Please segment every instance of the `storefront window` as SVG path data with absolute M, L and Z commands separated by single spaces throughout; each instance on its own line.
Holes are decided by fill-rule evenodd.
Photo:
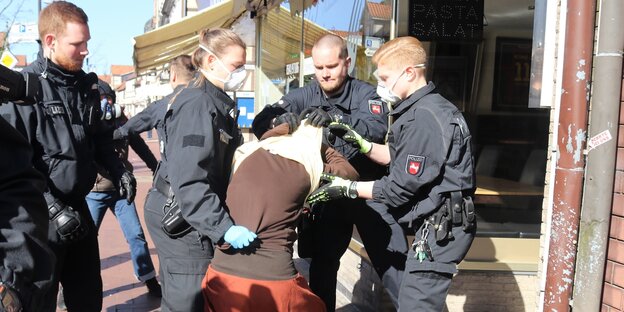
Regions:
M 352 77 L 375 83 L 372 73 L 374 71 L 370 59 L 375 51 L 390 38 L 390 23 L 392 16 L 392 1 L 368 1 L 356 0 L 334 1 L 320 1 L 300 12 L 296 10 L 302 6 L 295 0 L 283 3 L 278 9 L 270 10 L 262 21 L 261 41 L 262 45 L 262 56 L 261 61 L 263 74 L 260 79 L 262 91 L 261 105 L 271 104 L 290 91 L 308 83 L 314 79 L 314 68 L 311 56 L 311 51 L 314 43 L 318 38 L 327 33 L 339 35 L 347 41 L 349 53 L 352 60 L 349 72 Z M 303 82 L 300 82 L 301 78 L 300 70 L 303 70 Z
M 315 5 L 304 12 L 306 19 L 330 32 L 340 36 L 346 40 L 349 54 L 352 60 L 349 72 L 351 76 L 371 83 L 376 84 L 372 74 L 374 70 L 371 60 L 372 55 L 381 45 L 391 39 L 392 1 L 340 0 L 342 1 L 320 1 Z M 316 36 L 307 27 L 303 36 Z M 311 45 L 306 47 L 306 57 L 311 57 Z M 305 75 L 313 75 L 312 72 Z
M 397 3 L 397 36 L 414 35 L 422 41 L 428 53 L 428 79 L 435 83 L 439 92 L 465 113 L 474 137 L 478 189 L 476 199 L 480 236 L 497 237 L 539 237 L 547 155 L 549 111 L 529 104 L 530 77 L 540 77 L 539 66 L 532 66 L 535 2 L 544 0 L 478 0 L 459 3 L 455 0 L 379 1 L 348 0 L 342 1 L 320 1 L 300 12 L 291 12 L 289 7 L 300 8 L 296 0 L 281 4 L 279 9 L 270 10 L 262 22 L 261 39 L 261 105 L 274 103 L 284 94 L 314 80 L 314 70 L 311 54 L 312 45 L 317 38 L 330 31 L 346 39 L 352 61 L 350 76 L 376 84 L 372 75 L 374 69 L 370 59 L 376 50 L 391 38 L 393 3 Z
M 301 34 L 302 24 L 300 18 L 291 14 L 288 8 L 283 5 L 268 12 L 261 22 L 261 66 L 262 70 L 260 74 L 260 92 L 261 96 L 260 103 L 264 105 L 276 103 L 282 95 L 287 93 L 292 87 L 298 87 L 297 72 L 298 74 L 299 55 L 301 48 Z
M 479 236 L 500 237 L 539 237 L 541 221 L 549 126 L 549 110 L 529 107 L 529 90 L 535 1 L 499 0 L 470 1 L 459 5 L 453 0 L 421 0 L 417 1 L 399 1 L 398 36 L 413 35 L 423 41 L 429 54 L 428 78 L 436 84 L 439 92 L 463 111 L 470 125 L 474 138 L 478 189 L 475 198 L 477 208 Z

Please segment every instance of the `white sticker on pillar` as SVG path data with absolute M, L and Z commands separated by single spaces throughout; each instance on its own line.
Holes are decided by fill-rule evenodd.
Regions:
M 611 140 L 612 136 L 609 130 L 606 130 L 589 139 L 588 144 L 588 151 L 590 151 L 595 148 Z

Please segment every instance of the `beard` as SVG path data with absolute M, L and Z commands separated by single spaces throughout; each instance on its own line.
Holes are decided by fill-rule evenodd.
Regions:
M 319 80 L 319 85 L 326 95 L 330 96 L 335 94 L 342 90 L 345 78 L 328 82 L 320 82 Z
M 75 72 L 81 70 L 83 65 L 84 58 L 80 60 L 75 60 L 65 56 L 61 54 L 58 54 L 56 58 L 56 62 L 58 66 L 59 66 L 65 70 L 72 72 Z

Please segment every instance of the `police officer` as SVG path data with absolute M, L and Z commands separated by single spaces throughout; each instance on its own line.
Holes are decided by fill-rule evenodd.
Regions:
M 376 52 L 372 59 L 378 68 L 376 74 L 379 82 L 377 93 L 394 107 L 391 116 L 396 120 L 390 129 L 387 146 L 369 142 L 348 125 L 334 123 L 329 126 L 332 132 L 357 146 L 361 152 L 376 162 L 389 165 L 389 174 L 376 181 L 366 182 L 355 182 L 331 177 L 332 182 L 320 188 L 308 198 L 312 202 L 324 201 L 339 198 L 368 198 L 384 205 L 387 210 L 401 216 L 399 222 L 407 223 L 415 235 L 415 240 L 409 252 L 399 295 L 399 311 L 442 311 L 453 274 L 457 272 L 456 266 L 465 256 L 473 240 L 476 228 L 474 209 L 471 199 L 475 188 L 474 166 L 470 132 L 460 111 L 451 103 L 435 92 L 434 84 L 425 80 L 426 53 L 419 41 L 412 37 L 400 37 L 385 44 Z
M 18 106 L 12 103 L 0 107 L 0 114 L 28 140 L 34 149 L 33 166 L 47 177 L 47 187 L 44 194 L 48 207 L 50 223 L 48 234 L 48 243 L 57 260 L 51 289 L 39 311 L 54 311 L 59 280 L 63 286 L 65 300 L 69 311 L 100 311 L 102 304 L 102 286 L 97 235 L 84 198 L 94 183 L 96 173 L 96 162 L 110 173 L 119 190 L 129 201 L 133 200 L 136 184 L 131 173 L 126 171 L 113 150 L 112 141 L 112 131 L 105 132 L 101 126 L 97 75 L 84 73 L 81 69 L 87 53 L 87 42 L 90 38 L 87 17 L 83 10 L 71 3 L 62 1 L 51 3 L 41 12 L 38 23 L 42 49 L 38 59 L 23 71 L 39 75 L 40 93 L 35 106 Z
M 199 47 L 193 54 L 193 62 L 202 74 L 186 88 L 173 95 L 164 118 L 163 152 L 160 166 L 155 177 L 154 187 L 149 193 L 146 201 L 145 216 L 148 228 L 156 246 L 160 262 L 163 296 L 161 304 L 162 311 L 204 311 L 204 299 L 201 292 L 201 283 L 213 254 L 213 243 L 223 247 L 244 248 L 257 236 L 245 227 L 235 225 L 225 207 L 225 198 L 233 154 L 242 141 L 242 136 L 236 122 L 237 114 L 235 103 L 224 91 L 234 91 L 242 86 L 247 76 L 245 68 L 246 45 L 232 30 L 218 29 L 202 30 L 199 36 Z
M 0 150 L 0 220 L 4 220 L 0 225 L 3 239 L 0 243 L 0 250 L 3 264 L 0 270 L 0 311 L 17 311 L 21 308 L 25 311 L 37 311 L 46 292 L 51 285 L 52 275 L 55 262 L 51 250 L 47 247 L 48 217 L 47 208 L 42 194 L 45 188 L 45 179 L 32 166 L 32 149 L 24 137 L 2 118 L 0 118 L 0 146 L 5 147 Z
M 337 277 L 341 257 L 348 247 L 355 225 L 374 267 L 381 278 L 392 300 L 396 303 L 401 276 L 407 250 L 407 243 L 400 227 L 385 210 L 369 207 L 364 200 L 332 202 L 320 207 L 316 207 L 310 233 L 301 233 L 299 241 L 300 256 L 311 257 L 310 272 L 310 287 L 326 304 L 328 311 L 335 310 L 335 301 Z M 371 85 L 348 76 L 347 72 L 351 61 L 344 40 L 336 35 L 328 34 L 318 39 L 312 50 L 316 79 L 309 84 L 287 94 L 277 103 L 267 107 L 256 116 L 253 123 L 253 131 L 259 138 L 267 129 L 285 122 L 295 129 L 298 124 L 297 116 L 305 110 L 311 111 L 307 118 L 314 125 L 328 124 L 331 120 L 337 120 L 350 125 L 370 141 L 383 144 L 387 130 L 387 110 Z M 377 165 L 344 140 L 328 136 L 329 143 L 349 160 L 352 165 L 359 173 L 362 180 L 372 180 L 380 178 L 385 172 L 385 167 Z
M 169 64 L 169 83 L 173 89 L 172 93 L 146 107 L 146 108 L 130 119 L 122 126 L 114 131 L 113 135 L 114 139 L 123 139 L 132 134 L 138 134 L 155 128 L 158 134 L 159 140 L 163 140 L 162 131 L 162 123 L 166 110 L 167 103 L 169 103 L 174 94 L 176 94 L 188 84 L 194 77 L 196 70 L 189 55 L 180 55 L 172 59 Z

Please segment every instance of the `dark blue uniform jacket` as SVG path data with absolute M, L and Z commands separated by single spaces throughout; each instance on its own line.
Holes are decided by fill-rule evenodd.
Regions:
M 177 95 L 165 114 L 164 123 L 164 157 L 157 173 L 169 182 L 180 206 L 184 219 L 200 233 L 207 236 L 214 242 L 218 242 L 233 223 L 225 207 L 225 199 L 234 151 L 242 142 L 242 136 L 236 120 L 238 114 L 234 101 L 224 92 L 205 79 L 194 81 Z
M 0 252 L 2 259 L 0 266 L 0 280 L 17 290 L 26 311 L 36 311 L 40 305 L 39 301 L 51 285 L 52 274 L 55 263 L 53 254 L 47 247 L 48 221 L 48 211 L 42 194 L 45 188 L 45 178 L 32 167 L 32 150 L 23 136 L 0 117 L 0 221 L 0 228 L 2 239 L 0 243 Z
M 347 77 L 345 81 L 344 89 L 340 95 L 330 98 L 326 97 L 317 81 L 312 82 L 304 87 L 294 90 L 283 96 L 281 100 L 270 106 L 265 107 L 255 118 L 252 125 L 254 133 L 259 139 L 269 128 L 272 119 L 286 112 L 299 114 L 307 108 L 312 107 L 319 107 L 328 112 L 334 120 L 339 120 L 350 125 L 361 135 L 372 142 L 383 144 L 385 139 L 388 125 L 387 120 L 388 110 L 381 101 L 373 86 L 363 81 Z M 385 168 L 374 163 L 350 144 L 337 137 L 334 142 L 328 142 L 331 146 L 345 156 L 359 173 L 362 180 L 370 180 L 378 178 L 385 172 Z
M 23 70 L 27 72 L 41 74 L 47 66 L 47 77 L 41 82 L 43 96 L 34 106 L 22 106 L 10 103 L 0 107 L 0 114 L 28 140 L 34 151 L 33 161 L 34 167 L 46 177 L 48 191 L 44 194 L 49 204 L 56 198 L 68 203 L 77 200 L 83 200 L 92 187 L 96 177 L 96 163 L 109 172 L 117 182 L 125 169 L 114 151 L 112 136 L 112 129 L 103 125 L 98 116 L 91 127 L 88 120 L 91 106 L 99 105 L 99 93 L 88 80 L 88 75 L 83 72 L 67 72 L 50 62 L 46 63 L 45 59 L 41 57 Z
M 185 85 L 178 85 L 172 93 L 156 101 L 149 105 L 143 110 L 131 118 L 123 125 L 115 131 L 114 139 L 118 139 L 125 138 L 132 134 L 138 134 L 152 129 L 156 129 L 159 139 L 162 139 L 162 123 L 167 109 L 167 105 L 171 100 L 171 98 L 181 90 L 187 86 Z
M 451 103 L 438 94 L 434 92 L 435 86 L 431 83 L 420 89 L 396 106 L 391 114 L 395 119 L 388 136 L 391 160 L 389 174 L 374 183 L 373 198 L 391 208 L 403 208 L 406 213 L 400 221 L 408 222 L 437 210 L 451 191 L 463 191 L 466 196 L 472 194 L 475 188 L 474 165 L 470 132 L 460 111 Z

